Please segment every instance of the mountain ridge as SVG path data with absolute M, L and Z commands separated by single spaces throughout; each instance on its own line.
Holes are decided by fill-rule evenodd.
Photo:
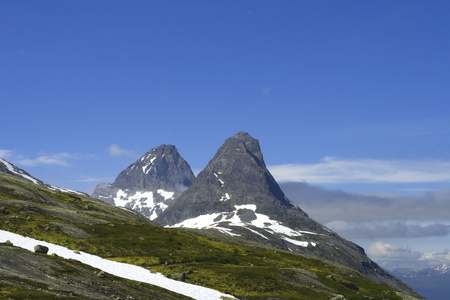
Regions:
M 16 166 L 2 158 L 0 158 L 0 172 L 1 172 L 20 178 L 24 179 L 33 183 L 39 185 L 46 187 L 52 190 L 57 190 L 57 191 L 73 193 L 86 195 L 88 194 L 68 189 L 54 186 L 44 182 L 34 177 L 24 170 Z

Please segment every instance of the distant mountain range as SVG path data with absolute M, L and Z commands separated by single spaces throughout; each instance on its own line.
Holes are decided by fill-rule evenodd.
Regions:
M 198 229 L 197 233 L 219 240 L 243 244 L 256 244 L 271 248 L 305 254 L 339 263 L 358 271 L 375 281 L 384 283 L 411 294 L 416 294 L 408 286 L 381 268 L 366 256 L 363 249 L 355 244 L 346 240 L 312 219 L 296 205 L 287 198 L 266 167 L 258 141 L 245 132 L 240 132 L 226 140 L 206 167 L 194 178 L 188 164 L 184 161 L 173 146 L 164 145 L 151 150 L 119 174 L 114 184 L 98 185 L 93 196 L 109 203 L 133 209 L 162 226 L 169 227 L 180 227 Z M 167 198 L 161 197 L 155 202 L 156 194 L 171 196 Z
M 392 273 L 404 282 L 410 285 L 418 292 L 425 296 L 429 300 L 437 300 L 448 299 L 450 294 L 450 266 L 444 264 L 437 266 L 428 268 L 421 270 L 404 268 L 395 270 Z

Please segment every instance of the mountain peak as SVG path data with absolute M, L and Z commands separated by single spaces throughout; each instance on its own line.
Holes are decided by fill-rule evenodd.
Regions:
M 174 191 L 180 193 L 184 191 L 191 183 L 194 177 L 190 168 L 186 161 L 179 154 L 175 146 L 171 145 L 161 145 L 152 149 L 139 158 L 136 162 L 120 173 L 113 186 L 124 189 L 133 189 L 148 190 L 161 189 Z
M 293 220 L 292 213 L 308 216 L 291 202 L 284 194 L 266 167 L 258 140 L 253 138 L 247 133 L 241 131 L 226 140 L 204 170 L 200 172 L 196 180 L 174 205 L 161 215 L 162 216 L 155 221 L 165 225 L 173 225 L 186 220 L 209 214 L 237 212 L 241 208 L 241 212 L 251 219 L 256 212 L 262 214 L 283 220 L 287 224 Z M 323 231 L 320 226 L 314 225 L 315 230 Z
M 191 184 L 195 177 L 188 163 L 183 159 L 174 145 L 161 145 L 150 150 L 139 158 L 138 160 L 120 173 L 113 184 L 99 184 L 96 188 L 92 196 L 111 204 L 128 208 L 138 212 L 151 219 L 153 219 L 173 202 Z

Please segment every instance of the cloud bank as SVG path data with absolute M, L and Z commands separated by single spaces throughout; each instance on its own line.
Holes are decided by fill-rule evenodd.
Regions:
M 433 253 L 413 251 L 408 247 L 392 245 L 379 240 L 386 239 L 405 238 L 418 239 L 429 237 L 436 237 L 445 241 L 450 237 L 450 190 L 444 190 L 437 192 L 429 192 L 419 196 L 383 195 L 369 195 L 326 189 L 305 183 L 292 182 L 279 184 L 289 198 L 293 202 L 315 219 L 347 239 L 362 239 L 378 241 L 371 244 L 367 249 L 367 254 L 385 268 L 391 270 L 398 268 L 413 268 L 422 269 L 446 263 L 450 265 L 450 255 L 448 250 Z M 444 243 L 441 249 L 448 247 L 448 243 Z
M 437 192 L 429 192 L 419 196 L 408 196 L 392 195 L 384 196 L 350 193 L 338 190 L 330 190 L 304 183 L 283 183 L 279 185 L 292 202 L 296 204 L 313 218 L 348 239 L 405 238 L 417 238 L 433 236 L 438 236 L 442 237 L 450 235 L 450 190 L 444 190 Z
M 386 160 L 364 159 L 347 160 L 330 157 L 326 157 L 316 164 L 288 164 L 268 167 L 270 171 L 276 180 L 280 182 L 300 182 L 305 181 L 312 184 L 325 183 L 422 183 L 450 181 L 450 161 L 442 160 L 434 160 L 430 159 L 417 161 L 415 160 Z
M 381 266 L 390 270 L 394 270 L 400 268 L 414 268 L 420 270 L 427 268 L 445 264 L 450 265 L 450 251 L 447 249 L 441 252 L 424 252 L 412 251 L 410 247 L 393 245 L 389 243 L 385 243 L 380 241 L 371 244 L 367 249 L 367 254 L 378 261 Z

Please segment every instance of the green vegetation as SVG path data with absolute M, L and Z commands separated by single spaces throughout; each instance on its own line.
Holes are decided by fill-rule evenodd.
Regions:
M 130 212 L 85 196 L 56 192 L 5 174 L 0 174 L 0 228 L 6 230 L 104 257 L 116 261 L 138 265 L 163 274 L 169 277 L 177 273 L 184 273 L 182 278 L 187 282 L 212 288 L 235 296 L 242 299 L 330 299 L 340 293 L 348 299 L 360 299 L 366 297 L 374 299 L 402 299 L 393 288 L 369 280 L 355 271 L 332 262 L 280 251 L 270 251 L 255 247 L 234 245 L 210 240 L 204 237 L 180 230 L 160 228 L 152 224 L 147 220 Z M 20 297 L 20 290 L 8 289 L 3 286 L 0 294 Z

